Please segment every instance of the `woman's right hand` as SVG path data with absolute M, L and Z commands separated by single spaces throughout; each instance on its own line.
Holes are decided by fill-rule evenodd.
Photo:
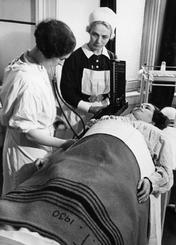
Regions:
M 105 108 L 109 105 L 109 100 L 107 97 L 106 99 L 100 102 L 97 102 L 97 101 L 93 103 L 92 104 L 90 107 L 88 112 L 94 114 L 95 114 L 99 111 Z
M 94 114 L 95 114 L 102 109 L 106 107 L 107 106 L 92 106 L 90 107 L 88 112 Z
M 68 139 L 70 140 L 66 140 L 65 144 L 64 142 L 63 145 L 61 146 L 62 150 L 66 151 L 65 150 L 67 149 L 77 141 L 76 139 Z

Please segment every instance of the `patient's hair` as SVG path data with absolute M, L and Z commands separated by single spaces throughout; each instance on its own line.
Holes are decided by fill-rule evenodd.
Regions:
M 162 129 L 166 128 L 169 124 L 169 120 L 167 116 L 165 116 L 156 106 L 154 111 L 152 120 L 155 124 L 155 126 L 162 130 Z
M 74 49 L 76 45 L 76 40 L 74 35 L 69 26 L 63 22 L 58 20 L 52 19 L 48 19 L 43 21 L 38 24 L 34 33 L 35 38 L 38 49 L 42 52 L 45 57 L 49 59 L 52 58 L 59 58 L 72 52 Z

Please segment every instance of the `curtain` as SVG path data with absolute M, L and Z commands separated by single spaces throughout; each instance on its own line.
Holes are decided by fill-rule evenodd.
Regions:
M 175 26 L 176 20 L 176 1 L 174 0 L 168 0 L 167 3 L 166 8 L 164 21 L 163 28 L 161 43 L 159 53 L 157 60 L 157 64 L 161 64 L 162 61 L 166 61 L 166 65 L 168 66 L 172 66 L 171 68 L 172 70 L 176 69 L 176 67 L 173 68 L 173 66 L 176 66 L 176 30 Z
M 163 44 L 162 46 L 163 35 L 165 39 L 165 31 L 166 13 L 168 2 L 172 2 L 169 0 L 146 0 L 145 5 L 144 19 L 143 28 L 143 33 L 141 47 L 141 54 L 140 65 L 146 65 L 154 67 L 154 69 L 160 69 L 155 67 L 160 65 L 162 60 L 166 61 L 166 65 L 168 65 L 167 60 L 168 56 L 161 56 L 161 52 L 163 52 Z M 175 88 L 171 86 L 164 86 L 168 82 L 162 81 L 158 81 L 157 83 L 163 84 L 163 86 L 153 86 L 151 91 L 149 95 L 149 99 L 148 102 L 151 103 L 161 109 L 166 106 L 172 106 L 173 97 Z M 170 26 L 166 26 L 167 27 L 170 31 Z M 172 10 L 175 12 L 175 9 Z
M 114 11 L 115 13 L 116 11 L 116 0 L 100 0 L 100 7 L 108 7 Z M 106 47 L 111 51 L 115 53 L 115 45 L 116 41 L 115 43 L 115 37 L 114 39 L 109 41 Z
M 166 5 L 167 0 L 146 0 L 145 5 L 144 15 L 143 30 L 141 46 L 140 65 L 140 66 L 145 64 L 149 65 L 154 66 L 157 58 L 160 46 L 162 32 L 163 26 L 164 16 Z

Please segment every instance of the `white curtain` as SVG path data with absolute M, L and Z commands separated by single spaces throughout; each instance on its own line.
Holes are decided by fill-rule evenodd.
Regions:
M 143 30 L 141 46 L 140 65 L 140 66 L 146 64 L 152 66 L 154 66 L 158 53 L 160 45 L 162 32 L 164 17 L 166 6 L 166 4 L 167 0 L 146 0 L 145 5 L 144 15 Z
M 35 0 L 35 11 L 36 23 L 38 23 L 44 19 L 49 18 L 58 18 L 59 6 L 59 0 Z

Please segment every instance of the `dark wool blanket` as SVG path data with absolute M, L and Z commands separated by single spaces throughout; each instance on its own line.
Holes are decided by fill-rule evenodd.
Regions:
M 0 202 L 0 223 L 12 225 L 16 227 L 24 227 L 37 232 L 46 237 L 53 239 L 63 245 L 143 245 L 147 244 L 147 236 L 149 209 L 149 202 L 142 204 L 138 204 L 136 194 L 137 184 L 140 178 L 140 173 L 137 161 L 130 149 L 120 140 L 113 136 L 102 134 L 96 134 L 84 138 L 80 140 L 67 151 L 57 155 L 40 170 L 22 184 L 14 191 L 7 194 Z

